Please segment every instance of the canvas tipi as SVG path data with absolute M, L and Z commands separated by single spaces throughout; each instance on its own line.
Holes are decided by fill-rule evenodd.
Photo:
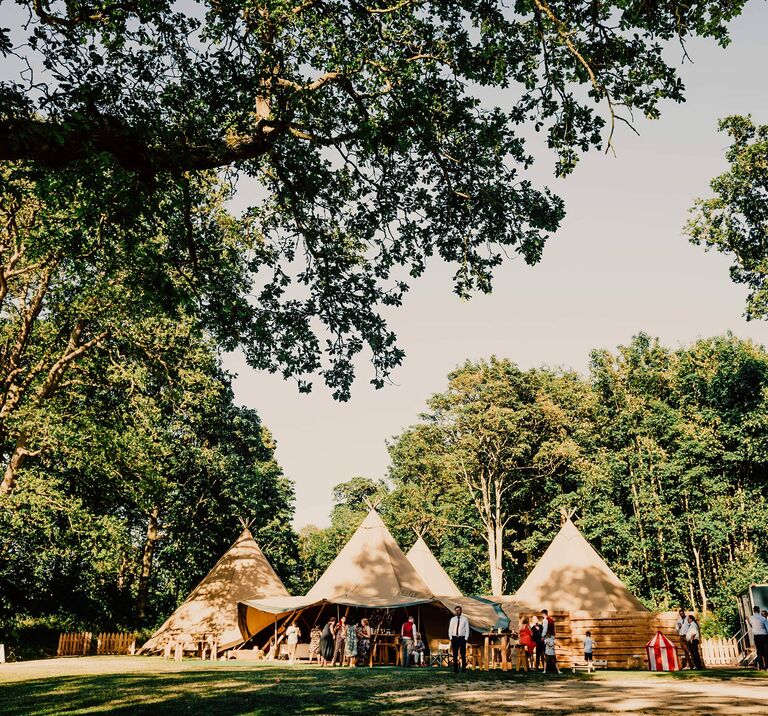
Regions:
M 567 517 L 558 533 L 532 571 L 510 601 L 517 607 L 536 611 L 545 608 L 567 611 L 611 612 L 620 611 L 648 611 L 645 607 L 628 589 L 581 533 L 571 520 Z
M 446 614 L 458 605 L 462 606 L 472 628 L 478 631 L 507 628 L 508 619 L 500 608 L 488 600 L 461 596 L 435 595 L 402 551 L 375 509 L 371 508 L 367 515 L 353 535 L 305 597 L 269 598 L 243 600 L 240 605 L 241 627 L 246 635 L 253 636 L 268 626 L 286 618 L 297 618 L 299 613 L 324 605 L 333 604 L 363 610 L 383 609 L 388 610 L 403 610 L 430 606 L 441 614 L 441 629 L 447 628 Z
M 461 592 L 434 556 L 421 535 L 419 535 L 417 540 L 406 555 L 408 560 L 416 570 L 433 594 L 448 596 L 461 596 Z
M 256 596 L 289 596 L 287 591 L 254 539 L 247 527 L 230 548 L 169 618 L 142 647 L 141 652 L 146 653 L 162 650 L 167 642 L 187 642 L 210 635 L 217 642 L 219 650 L 228 649 L 244 641 L 238 626 L 238 600 Z

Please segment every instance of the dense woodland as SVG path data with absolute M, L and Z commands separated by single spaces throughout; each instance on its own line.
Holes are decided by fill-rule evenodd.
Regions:
M 274 440 L 255 412 L 238 406 L 220 360 L 223 352 L 240 348 L 253 368 L 279 373 L 307 392 L 318 379 L 339 399 L 348 399 L 361 355 L 369 359 L 369 382 L 380 389 L 405 356 L 385 318 L 435 257 L 452 265 L 456 294 L 492 291 L 494 269 L 512 253 L 535 265 L 564 217 L 564 203 L 548 188 L 531 182 L 528 135 L 543 133 L 559 177 L 572 172 L 582 151 L 611 148 L 634 114 L 658 118 L 665 102 L 683 102 L 686 90 L 669 56 L 694 36 L 728 44 L 728 22 L 742 11 L 744 0 L 656 3 L 571 1 L 350 3 L 345 1 L 81 2 L 2 0 L 0 113 L 0 640 L 33 645 L 60 628 L 152 628 L 177 604 L 237 535 L 243 517 L 290 590 L 303 591 L 327 565 L 361 516 L 362 496 L 381 496 L 381 511 L 405 549 L 420 528 L 453 578 L 466 592 L 512 592 L 558 527 L 560 506 L 576 509 L 580 526 L 634 591 L 651 606 L 687 605 L 709 615 L 711 628 L 728 632 L 735 593 L 752 580 L 766 579 L 766 353 L 729 335 L 671 351 L 640 334 L 624 349 L 594 352 L 589 376 L 547 369 L 523 370 L 500 358 L 459 367 L 413 425 L 392 441 L 390 474 L 356 478 L 337 487 L 331 527 L 292 532 L 293 486 L 274 459 Z M 697 203 L 687 228 L 691 240 L 733 257 L 732 279 L 750 287 L 749 316 L 766 316 L 765 179 L 768 128 L 734 116 L 722 124 L 731 136 L 730 169 L 712 183 L 714 197 Z M 234 215 L 230 201 L 246 179 L 250 207 Z M 504 96 L 499 107 L 481 97 Z
M 593 351 L 589 376 L 542 368 L 523 371 L 506 359 L 464 364 L 449 375 L 447 391 L 432 397 L 420 421 L 390 442 L 391 465 L 387 482 L 357 478 L 336 488 L 332 527 L 324 530 L 305 529 L 301 535 L 301 562 L 312 580 L 351 532 L 360 516 L 362 494 L 380 497 L 383 515 L 404 549 L 415 540 L 412 528 L 428 530 L 425 537 L 446 569 L 464 592 L 490 594 L 498 578 L 497 592 L 513 593 L 559 528 L 559 508 L 576 509 L 577 524 L 629 587 L 651 608 L 671 609 L 681 605 L 705 615 L 710 630 L 728 634 L 734 628 L 735 596 L 751 582 L 768 580 L 766 528 L 768 521 L 768 355 L 763 348 L 729 335 L 700 341 L 689 347 L 671 350 L 641 334 L 615 352 Z

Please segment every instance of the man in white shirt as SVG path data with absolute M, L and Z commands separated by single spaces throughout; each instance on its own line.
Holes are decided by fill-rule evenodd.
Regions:
M 685 610 L 681 608 L 679 610 L 679 617 L 676 623 L 676 629 L 679 639 L 679 643 L 682 651 L 681 668 L 692 668 L 692 663 L 688 647 L 688 643 L 686 636 L 689 624 Z
M 768 620 L 760 614 L 760 606 L 755 606 L 752 614 L 749 619 L 750 626 L 752 631 L 756 653 L 756 665 L 759 670 L 763 670 L 768 669 Z
M 700 640 L 700 631 L 698 623 L 693 615 L 687 616 L 688 626 L 685 637 L 687 642 L 689 654 L 693 665 L 692 668 L 698 670 L 704 669 L 701 659 L 699 650 Z
M 470 629 L 467 617 L 462 614 L 462 607 L 456 606 L 454 611 L 456 615 L 451 618 L 449 625 L 449 634 L 452 650 L 454 669 L 454 673 L 458 673 L 458 659 L 460 654 L 462 665 L 462 672 L 466 672 L 466 644 L 470 636 Z

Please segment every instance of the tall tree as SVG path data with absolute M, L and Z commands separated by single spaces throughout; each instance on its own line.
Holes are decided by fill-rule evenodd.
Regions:
M 549 480 L 567 477 L 581 457 L 580 449 L 570 436 L 571 420 L 563 403 L 554 402 L 555 392 L 547 389 L 555 377 L 546 371 L 522 371 L 509 361 L 492 358 L 489 362 L 467 363 L 449 375 L 449 384 L 446 392 L 432 396 L 428 402 L 430 412 L 422 416 L 422 423 L 403 434 L 391 451 L 394 460 L 416 456 L 416 462 L 393 464 L 393 476 L 399 481 L 421 481 L 420 462 L 427 456 L 444 479 L 461 485 L 479 521 L 487 552 L 491 591 L 495 595 L 503 594 L 505 553 L 510 528 L 514 533 L 520 525 L 519 515 L 531 508 L 528 503 L 545 500 Z
M 219 168 L 253 180 L 258 201 L 246 215 L 257 245 L 247 258 L 254 279 L 239 286 L 252 300 L 240 303 L 235 316 L 217 313 L 219 331 L 244 346 L 250 364 L 296 377 L 306 391 L 311 374 L 320 372 L 337 397 L 346 398 L 353 378 L 353 358 L 367 346 L 373 365 L 372 382 L 379 387 L 404 356 L 382 316 L 382 307 L 400 305 L 409 278 L 420 276 L 435 254 L 454 266 L 456 292 L 491 291 L 492 270 L 512 251 L 531 264 L 539 261 L 545 240 L 562 221 L 563 203 L 546 189 L 534 187 L 526 174 L 532 160 L 523 140 L 529 130 L 544 131 L 561 175 L 571 171 L 580 151 L 611 144 L 615 126 L 636 111 L 657 118 L 663 100 L 682 101 L 684 86 L 664 56 L 664 43 L 701 36 L 727 44 L 727 22 L 741 11 L 745 0 L 648 3 L 582 0 L 520 0 L 510 6 L 500 0 L 412 0 L 363 3 L 340 0 L 206 0 L 200 2 L 17 0 L 7 28 L 0 28 L 0 51 L 13 77 L 0 83 L 0 159 L 70 168 L 95 185 L 125 173 L 138 178 L 138 197 L 201 172 Z M 503 109 L 483 100 L 489 88 L 503 94 Z
M 731 144 L 726 153 L 729 169 L 711 181 L 710 185 L 715 195 L 711 198 L 698 200 L 686 228 L 692 242 L 720 252 L 734 259 L 729 273 L 733 281 L 747 286 L 749 290 L 746 314 L 747 318 L 768 318 L 768 125 L 756 125 L 749 116 L 730 116 L 720 122 L 719 128 L 730 136 Z
M 25 460 L 49 447 L 56 421 L 48 420 L 58 389 L 82 378 L 76 368 L 88 356 L 101 350 L 118 363 L 127 352 L 161 362 L 164 345 L 156 339 L 165 333 L 164 323 L 176 324 L 186 331 L 198 331 L 207 323 L 205 315 L 236 312 L 238 287 L 243 268 L 241 253 L 246 247 L 221 205 L 225 197 L 218 182 L 205 175 L 158 190 L 146 205 L 136 194 L 136 182 L 126 175 L 114 174 L 97 185 L 71 172 L 39 171 L 15 165 L 0 170 L 0 373 L 0 450 L 3 474 L 0 495 L 12 491 Z M 108 375 L 91 371 L 87 379 L 95 381 Z M 186 246 L 186 240 L 194 241 L 194 250 Z

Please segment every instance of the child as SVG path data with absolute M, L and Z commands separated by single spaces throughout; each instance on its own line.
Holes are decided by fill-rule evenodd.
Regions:
M 544 671 L 543 673 L 553 672 L 560 674 L 559 668 L 557 664 L 555 653 L 555 637 L 550 634 L 544 639 L 545 653 L 546 658 Z
M 584 641 L 584 660 L 587 662 L 593 662 L 593 651 L 595 644 L 591 636 L 591 631 L 587 631 Z
M 412 649 L 412 657 L 413 661 L 416 666 L 424 666 L 425 664 L 424 659 L 425 645 L 419 632 L 414 632 L 414 641 Z
M 297 648 L 298 642 L 301 632 L 298 626 L 294 623 L 289 626 L 286 631 L 287 642 L 289 661 L 292 666 L 295 660 L 295 655 Z

